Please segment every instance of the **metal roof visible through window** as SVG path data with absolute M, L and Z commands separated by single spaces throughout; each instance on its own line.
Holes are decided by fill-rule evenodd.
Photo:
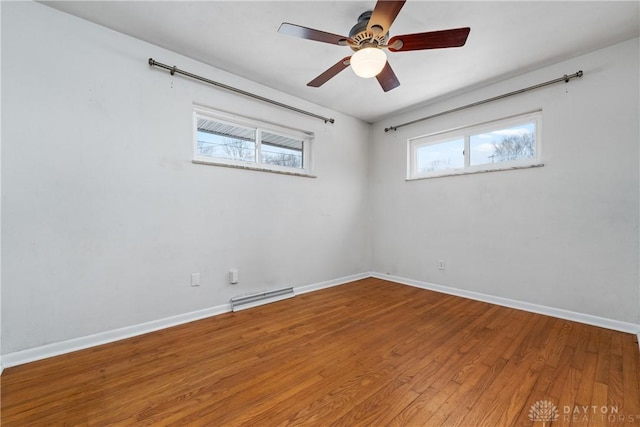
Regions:
M 255 129 L 206 119 L 202 118 L 198 118 L 197 123 L 198 130 L 204 132 L 225 137 L 249 141 L 255 141 Z M 267 145 L 298 151 L 302 151 L 303 147 L 303 142 L 302 140 L 275 134 L 263 130 L 261 143 Z

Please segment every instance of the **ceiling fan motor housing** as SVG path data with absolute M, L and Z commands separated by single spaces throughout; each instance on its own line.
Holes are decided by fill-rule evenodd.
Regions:
M 351 29 L 348 37 L 289 23 L 283 22 L 278 31 L 282 33 L 314 41 L 340 46 L 349 46 L 355 53 L 340 60 L 306 85 L 313 87 L 319 87 L 350 66 L 359 77 L 367 78 L 375 76 L 383 90 L 386 92 L 398 87 L 400 83 L 386 58 L 385 49 L 393 52 L 460 47 L 465 44 L 470 31 L 469 27 L 437 31 L 399 35 L 389 38 L 388 31 L 402 8 L 406 0 L 377 0 L 373 11 L 366 11 L 360 14 L 355 25 Z
M 376 36 L 371 32 L 367 30 L 368 23 L 373 11 L 365 11 L 358 17 L 358 21 L 351 29 L 349 33 L 349 38 L 353 40 L 357 45 L 351 47 L 352 50 L 356 51 L 361 48 L 363 43 L 371 43 L 379 45 L 386 45 L 388 37 L 388 32 L 385 34 L 379 34 Z

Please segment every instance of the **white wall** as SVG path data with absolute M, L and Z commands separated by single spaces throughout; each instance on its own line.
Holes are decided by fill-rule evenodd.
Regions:
M 285 285 L 304 286 L 371 271 L 640 324 L 639 254 L 638 45 L 637 39 L 401 115 L 372 126 L 32 2 L 2 2 L 2 165 L 1 324 L 2 354 L 9 354 L 225 304 L 232 296 Z M 544 168 L 405 182 L 406 138 L 537 109 L 543 108 Z M 306 129 L 315 133 L 315 179 L 192 164 L 191 160 L 191 107 L 194 102 L 234 113 Z M 147 57 L 336 119 L 332 125 L 147 67 Z M 578 71 L 584 69 L 585 77 L 384 134 L 385 127 Z M 239 268 L 240 285 L 227 285 L 228 268 Z M 201 272 L 200 288 L 189 286 L 191 272 Z M 446 260 L 446 271 L 437 270 L 438 259 Z
M 638 258 L 639 186 L 639 82 L 638 38 L 407 113 L 378 123 L 373 127 L 372 196 L 372 270 L 379 273 L 626 322 L 640 323 Z M 542 138 L 544 167 L 540 168 L 440 178 L 406 182 L 406 138 L 541 109 L 543 113 Z M 573 73 L 582 69 L 585 77 L 419 123 L 386 133 L 384 128 Z M 437 270 L 437 260 L 446 261 L 446 270 Z
M 0 98 L 0 373 L 1 375 L 3 370 L 2 359 L 2 304 L 1 300 L 2 290 L 2 243 L 1 245 L 2 237 L 2 219 L 1 221 L 2 213 L 2 173 L 1 169 L 2 159 L 2 134 L 1 130 L 2 124 L 2 102 Z M 0 53 L 0 95 L 2 92 L 2 58 Z M 2 20 L 2 4 L 0 1 L 0 23 Z M 0 46 L 2 46 L 2 33 L 0 30 Z
M 231 296 L 286 286 L 309 285 L 368 271 L 368 222 L 362 218 L 369 205 L 367 147 L 370 125 L 297 99 L 170 52 L 32 2 L 5 2 L 2 6 L 2 104 L 2 294 L 2 350 L 5 354 L 225 304 Z M 192 106 L 193 102 L 230 112 L 315 132 L 315 179 L 192 164 Z M 336 119 L 334 125 L 199 83 L 146 65 L 149 57 L 237 87 Z M 234 287 L 227 283 L 228 268 L 238 268 L 240 283 Z M 201 272 L 201 287 L 190 287 L 190 273 Z

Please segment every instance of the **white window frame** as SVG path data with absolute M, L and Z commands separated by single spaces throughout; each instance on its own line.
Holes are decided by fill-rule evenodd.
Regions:
M 312 147 L 314 136 L 312 132 L 303 131 L 250 118 L 230 114 L 199 106 L 193 106 L 193 163 L 229 167 L 300 176 L 315 177 L 312 173 Z M 198 154 L 198 118 L 203 118 L 255 130 L 256 142 L 255 161 L 249 161 L 203 156 Z M 261 147 L 261 137 L 262 131 L 302 141 L 302 168 L 282 166 L 262 162 Z
M 492 121 L 410 138 L 407 141 L 407 180 L 413 180 L 438 177 L 517 169 L 543 166 L 542 160 L 542 140 L 541 136 L 542 122 L 542 110 Z M 533 158 L 476 165 L 470 165 L 471 158 L 470 154 L 470 142 L 471 136 L 509 128 L 530 123 L 535 123 L 535 157 Z M 464 166 L 461 168 L 432 171 L 420 173 L 418 169 L 418 148 L 464 138 Z

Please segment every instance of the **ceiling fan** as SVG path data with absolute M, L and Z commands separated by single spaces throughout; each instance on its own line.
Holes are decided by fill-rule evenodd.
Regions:
M 396 1 L 378 0 L 373 11 L 367 11 L 361 14 L 347 37 L 288 23 L 282 23 L 277 32 L 310 40 L 349 47 L 354 51 L 353 55 L 345 57 L 307 84 L 312 87 L 319 87 L 335 76 L 350 65 L 358 76 L 365 78 L 375 77 L 385 92 L 398 87 L 400 83 L 386 58 L 384 48 L 392 52 L 460 47 L 465 44 L 470 31 L 470 27 L 395 36 L 389 38 L 389 28 L 402 8 L 406 0 Z

